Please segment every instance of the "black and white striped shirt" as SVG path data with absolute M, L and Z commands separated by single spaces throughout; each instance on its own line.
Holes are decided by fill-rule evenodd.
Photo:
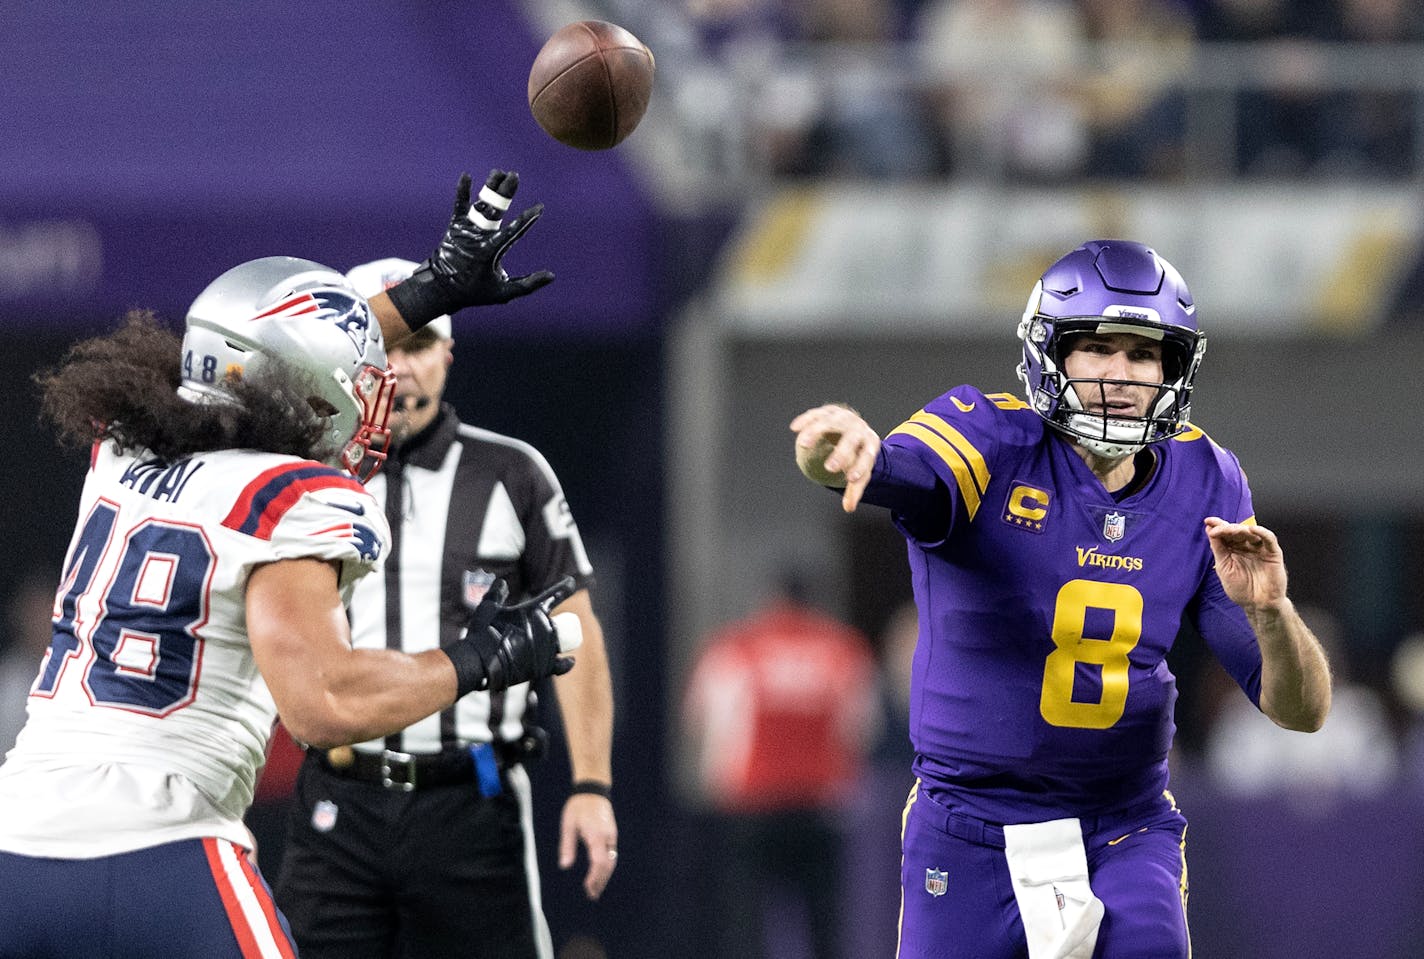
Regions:
M 570 574 L 581 589 L 592 582 L 592 569 L 557 478 L 542 454 L 525 442 L 460 423 L 453 409 L 444 403 L 438 418 L 424 431 L 392 451 L 381 471 L 366 487 L 385 510 L 393 538 L 382 567 L 358 581 L 350 607 L 353 642 L 357 648 L 392 648 L 415 654 L 456 640 L 470 612 L 463 599 L 466 572 L 493 574 L 507 582 L 512 600 L 521 599 Z M 498 694 L 471 692 L 450 708 L 416 722 L 397 735 L 358 745 L 363 751 L 387 748 L 410 753 L 432 753 L 482 742 L 516 742 L 523 737 L 532 693 L 527 683 Z

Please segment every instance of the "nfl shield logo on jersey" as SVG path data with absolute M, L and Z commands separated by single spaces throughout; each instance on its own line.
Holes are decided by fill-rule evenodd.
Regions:
M 338 810 L 336 804 L 328 800 L 321 800 L 314 807 L 311 820 L 312 826 L 317 832 L 325 833 L 331 831 L 336 823 Z
M 466 606 L 471 609 L 478 607 L 491 585 L 495 582 L 496 576 L 483 570 L 466 571 L 463 574 L 463 600 Z
M 1123 514 L 1115 512 L 1105 514 L 1103 529 L 1103 536 L 1110 542 L 1121 540 L 1125 533 L 1126 518 Z
M 946 871 L 930 868 L 926 868 L 925 889 L 932 896 L 938 897 L 946 894 L 948 884 Z

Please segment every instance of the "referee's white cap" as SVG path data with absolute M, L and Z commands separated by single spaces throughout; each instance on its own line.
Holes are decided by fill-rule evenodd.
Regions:
M 378 260 L 356 266 L 346 273 L 346 278 L 360 295 L 369 298 L 389 288 L 410 276 L 419 264 L 414 261 L 392 257 Z M 427 327 L 440 338 L 452 339 L 451 319 L 447 314 L 434 318 Z

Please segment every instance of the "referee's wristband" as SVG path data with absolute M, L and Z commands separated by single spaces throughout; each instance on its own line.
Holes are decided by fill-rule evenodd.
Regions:
M 589 794 L 596 795 L 611 801 L 611 785 L 603 782 L 592 780 L 580 780 L 573 783 L 569 791 L 570 795 L 583 794 Z

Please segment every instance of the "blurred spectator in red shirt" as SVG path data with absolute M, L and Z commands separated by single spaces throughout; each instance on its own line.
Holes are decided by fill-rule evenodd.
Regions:
M 711 634 L 696 662 L 684 702 L 684 723 L 695 752 L 700 791 L 719 817 L 726 841 L 710 846 L 721 875 L 722 944 L 715 954 L 750 959 L 767 954 L 786 955 L 784 937 L 793 931 L 769 922 L 763 906 L 779 892 L 795 892 L 806 902 L 808 938 L 817 959 L 839 957 L 843 842 L 838 813 L 864 772 L 867 750 L 878 734 L 879 712 L 876 663 L 865 635 L 809 606 L 800 587 L 787 579 L 777 597 L 758 613 Z

